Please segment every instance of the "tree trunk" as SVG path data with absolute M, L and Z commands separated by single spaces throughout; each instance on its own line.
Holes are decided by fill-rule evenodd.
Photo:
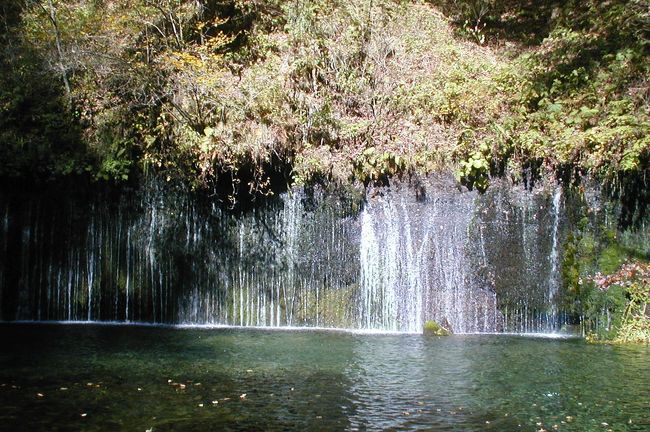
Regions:
M 49 18 L 53 27 L 55 37 L 55 41 L 58 57 L 58 65 L 68 98 L 68 102 L 72 103 L 71 89 L 64 60 L 65 56 L 63 51 L 60 31 L 56 14 L 56 9 L 52 1 L 53 0 L 48 0 L 49 14 Z

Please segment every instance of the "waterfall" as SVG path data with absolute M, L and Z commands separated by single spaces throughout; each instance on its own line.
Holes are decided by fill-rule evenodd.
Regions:
M 0 192 L 0 318 L 6 320 L 48 320 L 103 321 L 260 326 L 310 326 L 420 332 L 426 320 L 434 320 L 459 333 L 511 331 L 532 332 L 558 328 L 560 275 L 563 209 L 561 189 L 528 191 L 497 182 L 486 194 L 458 190 L 452 179 L 429 179 L 416 188 L 406 184 L 370 191 L 363 202 L 351 195 L 321 190 L 289 192 L 238 215 L 227 211 L 211 199 L 153 182 L 134 192 L 122 192 L 117 200 L 102 193 L 76 196 L 65 191 L 27 194 Z
M 551 235 L 551 251 L 549 255 L 550 267 L 548 282 L 548 302 L 551 307 L 550 313 L 551 317 L 550 321 L 554 323 L 558 312 L 557 308 L 556 297 L 558 293 L 560 282 L 558 271 L 560 265 L 559 254 L 558 235 L 560 219 L 560 211 L 562 196 L 562 190 L 559 186 L 553 194 L 552 203 L 552 209 L 553 221 Z
M 470 257 L 470 230 L 475 194 L 451 194 L 447 192 L 431 195 L 425 204 L 411 200 L 403 190 L 396 198 L 371 200 L 362 213 L 360 266 L 361 270 L 362 320 L 366 328 L 418 332 L 427 319 L 445 323 L 458 333 L 496 331 L 495 296 L 490 289 L 472 281 Z

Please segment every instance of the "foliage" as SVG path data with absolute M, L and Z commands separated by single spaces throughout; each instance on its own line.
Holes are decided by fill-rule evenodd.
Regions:
M 450 17 L 460 35 L 482 44 L 487 43 L 493 44 L 513 41 L 525 45 L 538 45 L 548 33 L 554 17 L 558 13 L 561 2 L 553 0 L 453 0 L 432 0 L 432 3 L 444 11 L 446 15 Z
M 564 175 L 569 182 L 587 173 L 605 180 L 615 187 L 623 178 L 643 176 L 648 169 L 647 156 L 649 149 L 650 114 L 648 110 L 648 74 L 650 65 L 647 60 L 649 12 L 641 6 L 641 2 L 620 0 L 613 2 L 569 2 L 562 10 L 552 31 L 536 51 L 519 57 L 517 69 L 523 73 L 520 78 L 509 82 L 517 88 L 515 95 L 510 141 L 507 145 L 519 164 L 529 158 L 541 160 L 548 170 Z
M 626 300 L 619 329 L 616 336 L 615 341 L 622 342 L 641 342 L 650 343 L 650 296 L 650 263 L 631 262 L 623 265 L 615 272 L 605 276 L 598 274 L 592 278 L 598 290 L 607 292 L 617 289 L 625 291 Z
M 423 334 L 426 336 L 448 336 L 452 333 L 450 331 L 434 321 L 429 320 L 424 323 L 423 330 Z
M 30 65 L 57 78 L 60 107 L 41 106 L 55 117 L 74 113 L 82 155 L 93 163 L 77 162 L 69 154 L 63 157 L 78 170 L 89 170 L 95 178 L 123 180 L 136 173 L 153 171 L 203 187 L 230 184 L 226 189 L 265 194 L 271 192 L 274 160 L 290 166 L 294 183 L 317 181 L 385 183 L 390 177 L 413 171 L 428 172 L 452 164 L 462 131 L 471 127 L 478 141 L 491 121 L 501 115 L 500 96 L 494 87 L 493 71 L 500 67 L 495 53 L 455 39 L 443 16 L 427 5 L 387 0 L 346 2 L 305 0 L 289 4 L 270 0 L 253 2 L 230 1 L 120 0 L 105 3 L 56 0 L 49 4 L 12 0 L 18 12 L 11 19 L 15 31 L 11 39 L 35 50 Z M 8 150 L 8 160 L 20 159 L 18 147 Z M 25 138 L 11 136 L 10 141 L 18 142 Z M 462 154 L 474 143 L 464 143 Z M 491 104 L 480 103 L 487 94 Z M 14 107 L 17 116 L 23 114 L 20 107 Z
M 481 193 L 486 191 L 489 185 L 489 178 L 490 166 L 485 154 L 489 148 L 483 143 L 479 149 L 480 150 L 472 151 L 466 159 L 460 161 L 460 169 L 458 172 L 459 181 L 471 190 L 475 188 Z
M 123 181 L 152 171 L 203 188 L 215 188 L 232 202 L 240 195 L 270 194 L 287 183 L 306 184 L 313 182 L 384 184 L 393 176 L 453 169 L 463 185 L 485 191 L 492 176 L 507 175 L 518 181 L 551 175 L 574 184 L 586 173 L 601 179 L 629 210 L 621 216 L 622 225 L 635 223 L 644 216 L 649 198 L 646 180 L 650 166 L 650 127 L 648 73 L 649 13 L 642 0 L 535 2 L 527 0 L 441 0 L 430 3 L 390 0 L 303 0 L 288 3 L 275 0 L 115 0 L 110 2 L 70 0 L 9 0 L 1 8 L 5 29 L 0 57 L 1 157 L 0 176 L 24 176 L 37 172 L 44 177 L 86 173 L 97 179 Z
M 404 161 L 399 155 L 395 155 L 387 151 L 378 155 L 375 147 L 369 147 L 359 156 L 355 162 L 356 175 L 363 183 L 378 183 L 380 182 L 387 183 L 389 178 L 400 172 L 404 166 Z
M 483 125 L 493 116 L 498 115 L 498 97 L 493 98 L 494 103 L 481 110 L 477 100 L 485 94 L 491 94 L 490 73 L 498 64 L 492 53 L 454 40 L 451 30 L 437 13 L 427 6 L 388 1 L 346 3 L 332 2 L 333 8 L 324 8 L 317 2 L 303 2 L 300 11 L 288 10 L 287 28 L 289 40 L 293 45 L 294 68 L 291 72 L 290 83 L 295 89 L 291 95 L 302 126 L 294 138 L 301 143 L 295 174 L 301 182 L 324 176 L 339 182 L 358 180 L 364 183 L 385 183 L 389 177 L 412 171 L 428 172 L 449 164 L 464 123 Z M 466 56 L 474 51 L 476 56 Z
M 25 42 L 14 38 L 20 10 L 14 3 L 4 3 L 0 8 L 0 18 L 5 29 L 0 35 L 1 48 L 0 53 L 0 162 L 0 176 L 17 176 L 31 172 L 34 176 L 47 178 L 57 174 L 76 174 L 83 171 L 87 162 L 81 141 L 78 123 L 74 113 L 60 115 L 67 103 L 62 85 L 51 85 L 58 82 L 57 78 L 44 66 L 35 49 Z
M 649 258 L 646 253 L 645 240 L 631 241 L 631 239 L 647 239 L 647 233 L 637 231 L 623 232 L 616 230 L 615 223 L 604 224 L 598 216 L 591 213 L 590 217 L 582 216 L 574 223 L 563 248 L 564 252 L 561 271 L 564 288 L 564 308 L 573 313 L 576 320 L 581 323 L 583 330 L 592 340 L 643 341 L 650 333 L 643 334 L 644 329 L 648 329 L 648 316 L 644 315 L 648 299 L 647 294 L 650 270 Z M 579 213 L 590 214 L 584 211 Z

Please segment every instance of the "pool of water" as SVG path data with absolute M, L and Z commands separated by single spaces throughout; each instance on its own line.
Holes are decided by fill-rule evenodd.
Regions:
M 317 430 L 568 430 L 650 430 L 650 347 L 592 346 L 579 339 L 536 338 L 508 335 L 472 335 L 437 338 L 397 334 L 357 334 L 321 331 L 281 331 L 90 325 L 0 324 L 0 431 L 100 431 Z

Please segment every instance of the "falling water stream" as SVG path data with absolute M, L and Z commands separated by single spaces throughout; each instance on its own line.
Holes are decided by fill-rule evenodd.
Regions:
M 559 252 L 559 238 L 558 240 L 562 192 L 562 188 L 557 188 L 553 195 L 552 205 L 553 221 L 551 239 L 551 251 L 549 257 L 551 269 L 549 276 L 548 298 L 547 301 L 551 305 L 550 314 L 550 323 L 556 323 L 556 317 L 558 312 L 557 303 L 555 299 L 559 291 L 560 279 L 558 271 L 560 267 Z
M 554 186 L 529 190 L 498 182 L 485 195 L 458 189 L 453 180 L 441 178 L 369 191 L 364 201 L 339 193 L 292 191 L 239 215 L 227 211 L 214 200 L 178 190 L 170 191 L 154 180 L 138 191 L 118 195 L 74 196 L 63 191 L 42 193 L 0 193 L 0 320 L 102 321 L 278 327 L 291 326 L 326 327 L 419 333 L 426 320 L 436 320 L 457 333 L 496 332 L 542 332 L 560 329 L 562 321 L 559 263 L 563 234 L 564 207 L 562 189 Z

